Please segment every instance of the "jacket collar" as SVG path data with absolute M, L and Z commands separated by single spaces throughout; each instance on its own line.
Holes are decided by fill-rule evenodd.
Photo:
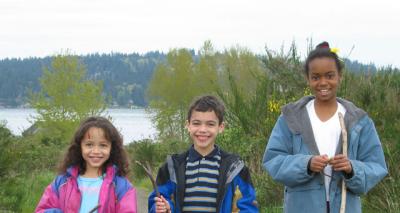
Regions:
M 293 103 L 286 104 L 282 109 L 282 115 L 285 117 L 287 125 L 293 134 L 301 134 L 303 138 L 304 142 L 308 147 L 313 155 L 319 155 L 318 147 L 317 147 L 313 133 L 308 113 L 306 108 L 306 104 L 310 101 L 316 97 L 313 96 L 306 96 Z M 351 102 L 341 98 L 337 98 L 338 102 L 343 105 L 346 110 L 346 113 L 344 118 L 347 131 L 348 131 L 353 127 L 355 123 L 367 114 L 366 112 L 359 108 L 358 108 Z M 337 154 L 338 152 L 341 150 L 337 150 Z
M 300 129 L 304 128 L 304 122 L 309 122 L 309 118 L 305 105 L 310 101 L 316 97 L 314 96 L 306 96 L 293 103 L 286 104 L 282 109 L 282 113 L 287 121 L 289 127 L 294 133 L 299 133 Z M 336 98 L 339 103 L 343 105 L 346 110 L 345 119 L 346 126 L 348 130 L 360 119 L 368 114 L 361 109 L 357 107 L 351 102 L 341 98 Z M 308 115 L 306 116 L 300 116 L 302 115 Z
M 116 165 L 108 165 L 106 169 L 106 179 L 110 179 L 112 180 L 117 173 L 118 169 Z M 79 175 L 79 167 L 77 166 L 72 166 L 68 168 L 66 174 L 67 172 L 67 176 L 72 176 L 70 177 L 77 178 Z
M 193 144 L 189 150 L 188 155 L 188 160 L 189 162 L 193 162 L 203 158 L 210 159 L 217 155 L 221 156 L 220 149 L 217 145 L 214 145 L 214 149 L 208 154 L 209 155 L 203 156 L 195 150 Z

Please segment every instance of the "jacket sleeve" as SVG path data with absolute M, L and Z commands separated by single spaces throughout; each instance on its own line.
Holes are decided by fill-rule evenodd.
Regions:
M 168 166 L 166 162 L 159 170 L 158 172 L 157 179 L 157 187 L 161 195 L 168 201 L 171 208 L 171 212 L 174 212 L 174 203 L 172 202 L 172 198 L 176 188 L 176 184 L 171 181 L 169 177 Z M 150 213 L 154 213 L 156 208 L 155 207 L 155 203 L 154 199 L 156 196 L 156 194 L 154 190 L 149 196 L 148 201 L 148 212 Z
M 273 129 L 268 142 L 263 158 L 263 165 L 272 178 L 277 181 L 282 183 L 287 186 L 294 187 L 302 184 L 312 179 L 314 174 L 308 174 L 308 163 L 312 156 L 312 155 L 297 153 L 293 153 L 293 139 L 294 135 L 292 133 L 289 129 L 287 124 L 282 114 L 278 119 L 278 120 Z M 299 143 L 302 141 L 298 141 Z
M 55 191 L 54 190 L 54 183 L 53 183 L 49 185 L 48 185 L 45 190 L 35 210 L 35 213 L 61 213 L 63 212 L 60 208 L 58 196 L 57 196 Z
M 345 179 L 347 188 L 353 192 L 357 194 L 361 194 L 366 193 L 388 174 L 383 152 L 381 144 L 377 133 L 374 125 L 372 121 L 369 117 L 365 117 L 360 123 L 365 123 L 365 125 L 355 126 L 356 131 L 350 135 L 350 138 L 357 137 L 357 128 L 363 126 L 359 131 L 358 135 L 359 139 L 358 144 L 351 144 L 359 147 L 355 148 L 350 148 L 350 150 L 357 150 L 357 153 L 355 153 L 356 159 L 351 159 L 350 161 L 352 165 L 354 174 L 350 179 Z
M 117 207 L 117 211 L 115 212 L 122 213 L 137 213 L 137 198 L 136 189 L 132 187 L 125 193 L 125 194 L 120 201 Z
M 236 185 L 234 193 L 234 197 L 240 196 L 238 200 L 234 199 L 234 201 L 233 206 L 237 205 L 236 206 L 239 210 L 239 212 L 244 213 L 257 213 L 259 212 L 258 208 L 258 204 L 256 200 L 256 193 L 251 181 L 250 174 L 249 170 L 245 167 L 244 168 L 241 172 L 236 178 L 235 176 L 235 185 Z

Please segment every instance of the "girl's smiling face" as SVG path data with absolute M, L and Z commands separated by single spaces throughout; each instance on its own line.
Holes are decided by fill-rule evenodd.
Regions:
M 321 102 L 325 102 L 336 101 L 336 95 L 338 86 L 340 82 L 341 77 L 334 59 L 327 57 L 319 57 L 321 58 L 316 58 L 312 60 L 309 64 L 309 70 L 307 78 L 308 83 L 312 91 L 316 98 L 316 101 Z
M 86 169 L 85 176 L 93 176 L 97 177 L 102 166 L 105 162 L 109 159 L 111 151 L 111 142 L 106 139 L 103 129 L 95 127 L 91 127 L 86 133 L 81 143 L 82 156 L 85 161 L 86 165 Z

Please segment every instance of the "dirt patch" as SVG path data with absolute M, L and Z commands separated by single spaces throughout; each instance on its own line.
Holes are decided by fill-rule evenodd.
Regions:
M 137 194 L 137 201 L 138 209 L 137 207 L 138 213 L 147 213 L 148 211 L 148 198 L 149 192 L 148 192 L 141 188 L 136 188 Z

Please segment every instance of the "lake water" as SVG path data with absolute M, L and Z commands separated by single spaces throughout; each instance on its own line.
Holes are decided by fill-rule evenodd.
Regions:
M 147 113 L 144 109 L 106 109 L 105 114 L 112 117 L 112 121 L 118 130 L 119 129 L 124 138 L 124 142 L 127 143 L 131 142 L 134 140 L 148 139 L 146 138 L 154 139 L 158 133 L 152 124 L 151 119 L 151 115 Z M 36 115 L 35 109 L 0 109 L 0 122 L 5 121 L 6 123 L 6 127 L 10 129 L 14 135 L 21 135 L 23 131 L 31 126 L 32 116 Z

